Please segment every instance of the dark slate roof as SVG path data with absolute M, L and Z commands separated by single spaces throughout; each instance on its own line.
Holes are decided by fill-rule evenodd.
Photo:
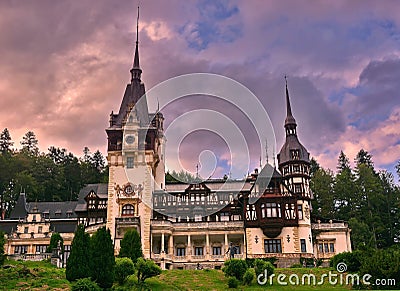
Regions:
M 245 181 L 228 180 L 218 179 L 210 179 L 203 182 L 202 184 L 213 192 L 216 191 L 250 191 L 252 186 L 251 182 Z M 169 183 L 165 185 L 165 191 L 169 192 L 173 192 L 182 193 L 193 184 L 179 183 Z
M 291 160 L 291 150 L 299 150 L 300 153 L 299 160 L 309 162 L 309 154 L 305 147 L 302 145 L 298 139 L 297 135 L 290 135 L 286 137 L 286 140 L 278 156 L 279 165 L 280 164 L 287 162 Z
M 120 106 L 119 113 L 112 116 L 113 120 L 113 126 L 110 128 L 121 128 L 124 120 L 127 116 L 130 105 L 134 105 L 135 111 L 141 126 L 149 126 L 149 116 L 148 111 L 147 100 L 145 94 L 145 89 L 144 84 L 137 80 L 134 80 L 132 84 L 127 84 L 123 98 Z
M 50 229 L 53 231 L 60 233 L 73 233 L 76 231 L 77 225 L 77 220 L 75 219 L 64 220 L 66 219 L 62 220 L 51 220 Z
M 79 193 L 78 202 L 76 206 L 75 211 L 86 211 L 87 206 L 87 202 L 85 201 L 85 197 L 92 191 L 101 199 L 107 199 L 108 197 L 108 184 L 102 184 L 98 183 L 100 184 L 89 184 L 81 189 Z
M 28 212 L 31 213 L 35 212 L 42 213 L 48 213 L 50 219 L 57 219 L 74 218 L 78 217 L 74 211 L 79 201 L 64 201 L 62 202 L 32 202 L 28 204 Z
M 27 205 L 25 193 L 21 193 L 14 208 L 11 212 L 10 215 L 10 219 L 15 219 L 24 218 L 27 216 L 28 210 L 28 205 Z
M 2 231 L 7 234 L 11 234 L 13 232 L 11 231 L 16 231 L 18 222 L 18 220 L 0 220 L 0 231 Z

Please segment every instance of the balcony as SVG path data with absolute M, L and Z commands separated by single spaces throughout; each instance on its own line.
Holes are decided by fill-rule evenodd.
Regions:
M 165 229 L 165 227 L 172 231 L 189 231 L 193 230 L 197 231 L 202 230 L 220 231 L 233 230 L 243 230 L 244 224 L 243 226 L 243 221 L 230 221 L 208 222 L 173 222 L 165 220 L 152 220 L 151 225 L 154 230 L 160 229 Z
M 121 217 L 115 218 L 116 224 L 119 225 L 138 225 L 139 227 L 140 223 L 140 217 L 136 216 L 132 217 Z

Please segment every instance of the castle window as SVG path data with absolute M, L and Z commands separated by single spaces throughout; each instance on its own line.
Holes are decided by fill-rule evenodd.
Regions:
M 281 217 L 281 213 L 280 204 L 278 203 L 266 203 L 266 213 L 268 218 L 272 218 Z
M 293 172 L 296 173 L 300 173 L 300 166 L 298 165 L 294 165 L 293 168 Z
M 226 212 L 224 212 L 220 214 L 220 221 L 229 221 L 230 219 L 230 214 Z
M 221 247 L 213 247 L 213 255 L 221 255 Z
M 195 255 L 198 256 L 202 256 L 203 254 L 203 247 L 195 247 Z
M 265 239 L 264 241 L 264 245 L 265 253 L 282 253 L 281 242 L 281 240 L 279 239 Z
M 89 206 L 88 204 L 88 208 L 90 209 L 95 209 L 96 200 L 92 198 L 88 201 Z
M 285 218 L 289 220 L 296 219 L 296 217 L 294 205 L 293 203 L 289 204 L 286 204 L 285 207 Z
M 264 203 L 260 205 L 262 206 L 260 207 L 261 209 L 261 218 L 265 218 L 265 204 Z
M 300 183 L 295 183 L 294 186 L 294 192 L 297 194 L 301 194 L 302 192 L 302 184 Z
M 35 222 L 36 222 L 36 215 L 33 215 L 32 221 Z
M 301 248 L 301 252 L 304 253 L 306 252 L 306 240 L 304 239 L 300 239 Z
M 129 168 L 133 168 L 134 166 L 134 158 L 132 157 L 127 157 L 127 162 L 126 167 Z
M 246 205 L 246 219 L 249 220 L 257 220 L 257 216 L 256 212 L 255 205 Z
M 202 215 L 195 215 L 195 222 L 201 222 L 202 220 Z
M 28 232 L 28 227 L 24 227 L 24 233 L 27 234 Z
M 15 246 L 14 250 L 14 254 L 25 254 L 27 253 L 28 247 L 27 245 L 19 245 Z
M 42 253 L 46 253 L 47 249 L 47 245 L 36 245 L 36 253 L 38 254 Z
M 42 226 L 39 226 L 38 229 L 38 233 L 42 233 Z
M 298 211 L 298 217 L 299 219 L 303 219 L 303 214 L 302 205 L 298 205 L 297 207 Z
M 130 204 L 126 204 L 128 205 L 124 205 L 122 209 L 122 216 L 134 216 L 135 213 L 134 206 Z
M 176 255 L 179 256 L 185 256 L 185 248 L 179 247 L 176 249 Z

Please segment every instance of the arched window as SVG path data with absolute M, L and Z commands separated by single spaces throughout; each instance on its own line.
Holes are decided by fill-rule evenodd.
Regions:
M 135 212 L 134 206 L 130 204 L 126 204 L 128 205 L 124 205 L 122 209 L 122 216 L 134 216 Z

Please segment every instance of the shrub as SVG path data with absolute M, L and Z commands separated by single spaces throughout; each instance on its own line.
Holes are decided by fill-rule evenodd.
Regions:
M 302 265 L 299 263 L 295 264 L 294 264 L 289 268 L 302 268 Z
M 228 288 L 237 288 L 239 284 L 239 282 L 237 278 L 235 277 L 229 277 L 228 280 Z
M 101 288 L 94 282 L 89 278 L 83 278 L 78 280 L 72 284 L 71 290 L 74 291 L 101 291 Z
M 255 277 L 255 270 L 253 268 L 249 268 L 249 270 L 248 268 L 243 276 L 243 283 L 246 285 L 251 285 L 251 284 Z
M 89 234 L 85 233 L 84 227 L 81 223 L 77 229 L 74 236 L 71 247 L 71 252 L 68 258 L 66 266 L 66 278 L 71 282 L 83 278 L 90 276 L 90 248 L 90 239 Z
M 225 274 L 225 276 L 230 277 L 235 277 L 237 280 L 242 281 L 244 273 L 245 273 L 247 269 L 248 269 L 247 264 L 244 260 L 236 259 L 231 259 L 227 261 L 225 261 L 223 269 L 222 269 Z
M 380 285 L 382 286 L 373 285 L 371 289 L 385 289 L 398 290 L 400 287 L 400 251 L 393 248 L 377 250 L 368 252 L 368 260 L 363 260 L 362 265 L 360 269 L 362 275 L 366 274 L 370 274 L 372 276 L 368 281 L 372 283 L 377 281 L 375 280 L 379 278 L 381 283 L 383 279 L 388 280 L 388 279 L 395 280 L 395 285 L 386 284 L 386 286 Z M 367 255 L 367 253 L 364 254 Z
M 358 272 L 360 269 L 362 263 L 363 257 L 363 253 L 360 251 L 355 251 L 353 252 L 345 252 L 335 255 L 330 261 L 330 266 L 334 268 L 336 268 L 338 264 L 338 263 L 343 262 L 347 265 L 347 271 L 350 272 Z
M 254 262 L 254 267 L 257 278 L 260 274 L 264 274 L 265 270 L 267 270 L 267 273 L 268 277 L 273 274 L 275 269 L 273 265 L 269 262 L 258 259 L 257 258 Z
M 148 278 L 160 275 L 162 271 L 160 267 L 155 264 L 152 260 L 146 260 L 142 258 L 138 258 L 136 265 L 138 283 L 142 283 Z
M 140 236 L 136 229 L 130 229 L 125 232 L 123 239 L 121 241 L 121 246 L 120 250 L 119 257 L 126 257 L 131 258 L 132 262 L 135 264 L 138 258 L 143 256 Z
M 60 242 L 61 248 L 62 253 L 64 249 L 63 244 L 63 239 L 59 233 L 53 233 L 51 236 L 49 245 L 46 250 L 46 252 L 51 253 L 52 253 L 53 249 L 58 247 L 58 242 Z
M 116 258 L 115 275 L 115 280 L 121 285 L 123 284 L 128 276 L 134 274 L 135 268 L 134 270 L 134 265 L 131 259 L 129 258 Z

